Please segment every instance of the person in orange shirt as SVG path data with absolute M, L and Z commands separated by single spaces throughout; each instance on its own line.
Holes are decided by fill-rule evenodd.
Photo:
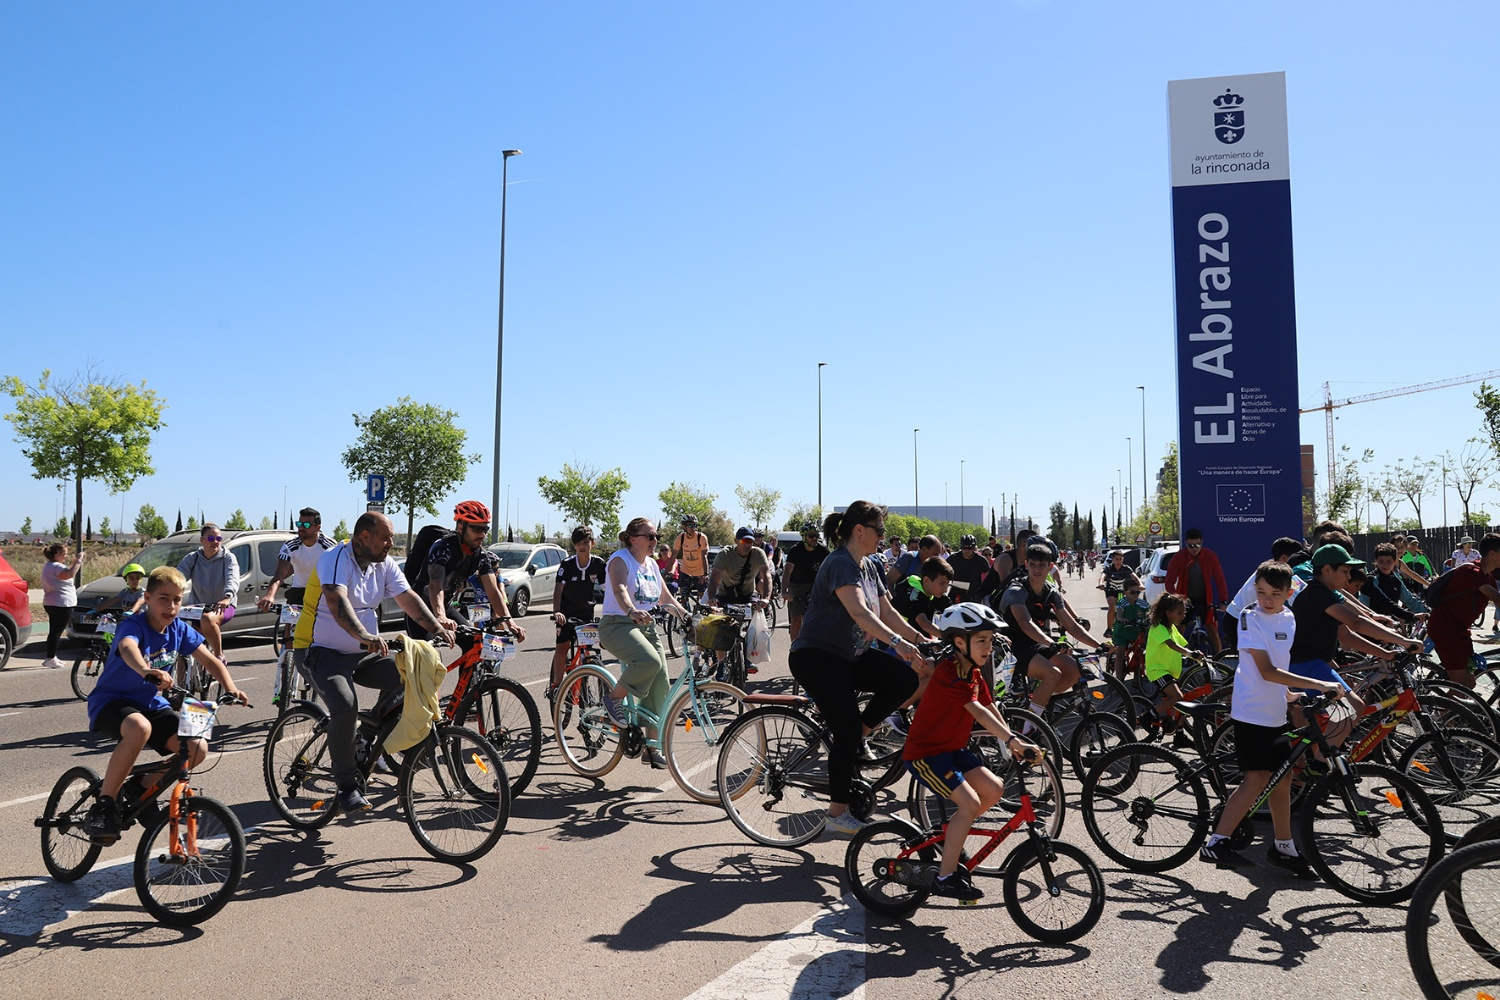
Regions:
M 678 598 L 685 607 L 691 607 L 691 601 L 705 590 L 709 570 L 707 556 L 709 541 L 707 536 L 699 529 L 696 517 L 690 513 L 681 518 L 681 530 L 674 540 L 671 551 L 678 564 Z

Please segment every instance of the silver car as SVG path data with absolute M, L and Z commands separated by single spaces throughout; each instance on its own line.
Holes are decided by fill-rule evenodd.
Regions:
M 533 604 L 551 605 L 558 569 L 568 554 L 558 545 L 549 543 L 539 544 L 500 542 L 487 547 L 500 559 L 499 574 L 504 583 L 506 601 L 514 617 L 524 616 Z

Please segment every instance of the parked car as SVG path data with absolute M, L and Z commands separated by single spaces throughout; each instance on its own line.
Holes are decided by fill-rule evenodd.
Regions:
M 29 639 L 32 626 L 29 605 L 29 592 L 27 582 L 0 555 L 0 669 L 4 669 L 14 650 Z
M 1152 604 L 1165 592 L 1165 585 L 1167 566 L 1173 556 L 1179 549 L 1179 542 L 1168 542 L 1161 548 L 1152 551 L 1148 557 L 1146 574 L 1142 577 L 1145 588 L 1144 594 L 1148 602 Z
M 500 576 L 504 582 L 506 600 L 513 616 L 522 617 L 534 604 L 551 605 L 558 568 L 568 555 L 559 545 L 548 543 L 539 544 L 500 542 L 487 547 L 500 559 Z

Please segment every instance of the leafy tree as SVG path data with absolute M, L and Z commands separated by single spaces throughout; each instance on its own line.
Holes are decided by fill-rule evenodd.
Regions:
M 546 541 L 546 530 L 543 524 L 537 523 L 531 531 L 524 530 L 520 532 L 521 540 L 527 543 L 536 544 Z
M 165 537 L 168 533 L 168 527 L 164 519 L 159 516 L 151 504 L 142 504 L 133 525 L 135 532 L 147 538 L 158 539 Z
M 71 533 L 71 527 L 66 517 L 59 517 L 53 529 L 52 533 L 56 538 L 61 539 L 68 538 Z
M 201 527 L 196 517 L 197 516 L 190 515 L 185 526 L 185 530 L 193 531 L 197 530 Z
M 1061 545 L 1066 544 L 1067 512 L 1065 505 L 1059 501 L 1053 503 L 1049 509 L 1049 525 L 1047 533 L 1049 538 Z
M 1390 483 L 1388 476 L 1381 476 L 1379 480 L 1371 483 L 1368 490 L 1369 499 L 1382 507 L 1384 514 L 1383 525 L 1387 530 L 1391 524 L 1391 505 L 1397 498 L 1394 488 Z M 1316 520 L 1315 514 L 1312 519 Z
M 1468 522 L 1473 525 L 1485 528 L 1489 527 L 1491 520 L 1491 516 L 1487 511 L 1479 510 L 1474 510 L 1467 515 Z
M 1072 516 L 1072 531 L 1070 543 L 1073 547 L 1080 546 L 1082 539 L 1082 525 L 1079 513 L 1079 509 L 1076 500 Z
M 178 531 L 179 532 L 183 530 L 183 522 L 180 508 L 177 513 L 174 531 Z
M 1409 466 L 1398 460 L 1394 467 L 1388 467 L 1390 484 L 1396 493 L 1412 504 L 1418 529 L 1422 528 L 1422 502 L 1430 491 L 1436 463 L 1423 460 L 1417 455 Z
M 91 516 L 86 519 L 85 537 L 87 540 L 92 541 L 93 535 Z
M 260 520 L 259 525 L 259 529 L 264 530 L 269 530 L 273 529 L 272 518 L 263 516 Z
M 29 516 L 24 519 L 19 532 L 23 535 L 28 536 L 32 533 L 32 521 Z
M 111 524 L 110 520 L 107 516 L 101 519 L 100 533 L 101 537 L 107 538 L 111 536 Z
M 1360 458 L 1353 458 L 1349 446 L 1341 446 L 1340 460 L 1335 465 L 1334 477 L 1324 497 L 1325 518 L 1343 523 L 1356 514 L 1366 490 L 1366 485 L 1361 474 L 1361 466 L 1373 458 L 1373 452 L 1367 449 Z
M 1108 510 L 1101 513 L 1100 537 L 1103 545 L 1108 548 L 1112 541 L 1109 533 L 1108 524 Z
M 138 477 L 153 474 L 149 451 L 151 434 L 162 426 L 161 414 L 165 405 L 151 389 L 101 377 L 91 369 L 66 382 L 53 382 L 50 370 L 44 370 L 37 385 L 30 385 L 13 375 L 0 379 L 0 389 L 14 397 L 14 412 L 4 415 L 15 430 L 24 455 L 31 460 L 34 479 L 70 479 L 74 482 L 76 512 L 84 511 L 83 481 L 101 480 L 113 494 L 128 488 Z M 74 535 L 81 545 L 81 535 L 75 528 Z
M 781 492 L 757 484 L 750 488 L 735 486 L 735 492 L 749 520 L 750 525 L 756 527 L 764 527 L 769 524 L 781 499 Z
M 1463 507 L 1465 524 L 1478 523 L 1471 521 L 1471 501 L 1479 486 L 1492 484 L 1497 471 L 1496 452 L 1479 438 L 1472 438 L 1467 441 L 1463 450 L 1456 458 L 1445 451 L 1442 463 L 1447 483 L 1453 485 L 1459 496 Z
M 736 527 L 723 510 L 715 508 L 706 518 L 700 519 L 700 528 L 708 538 L 711 545 L 727 545 L 732 543 Z
M 437 503 L 466 477 L 469 464 L 480 461 L 480 454 L 465 455 L 466 432 L 454 425 L 457 413 L 431 404 L 416 403 L 409 397 L 401 397 L 394 405 L 373 411 L 369 416 L 352 415 L 360 436 L 340 457 L 353 483 L 373 473 L 385 476 L 387 506 L 394 511 L 404 511 L 408 514 L 407 542 L 410 546 L 414 520 L 418 510 L 437 516 Z
M 249 530 L 251 526 L 247 518 L 242 509 L 236 509 L 224 524 L 224 529 L 238 531 Z
M 696 484 L 673 481 L 657 495 L 662 506 L 664 527 L 671 526 L 674 531 L 676 525 L 680 524 L 683 516 L 690 514 L 698 519 L 700 523 L 712 512 L 716 496 Z
M 573 523 L 592 527 L 598 524 L 605 538 L 613 538 L 619 534 L 619 516 L 623 493 L 629 489 L 629 482 L 619 467 L 603 471 L 593 466 L 564 463 L 559 478 L 538 477 L 539 491 L 546 502 L 561 511 Z
M 350 534 L 346 520 L 341 518 L 333 530 L 333 536 L 336 541 L 342 542 L 347 540 Z
M 1482 422 L 1486 439 L 1495 453 L 1500 455 L 1500 392 L 1486 382 L 1482 382 L 1480 388 L 1475 392 L 1476 404 L 1482 415 Z
M 814 522 L 821 528 L 826 513 L 820 505 L 814 504 L 806 504 L 799 502 L 793 505 L 781 530 L 790 531 L 800 531 L 803 525 L 809 520 Z

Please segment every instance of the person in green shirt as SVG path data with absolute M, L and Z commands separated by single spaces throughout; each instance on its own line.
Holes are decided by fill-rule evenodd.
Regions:
M 1412 535 L 1395 542 L 1401 561 L 1408 571 L 1405 575 L 1409 577 L 1416 576 L 1418 581 L 1422 586 L 1431 581 L 1435 574 L 1433 566 L 1421 549 L 1421 540 L 1418 536 Z
M 1184 698 L 1177 682 L 1182 677 L 1182 661 L 1184 656 L 1200 660 L 1204 654 L 1188 648 L 1179 627 L 1186 615 L 1186 600 L 1179 595 L 1164 594 L 1152 609 L 1150 630 L 1147 635 L 1145 654 L 1145 689 L 1148 697 L 1153 697 L 1155 710 L 1162 721 L 1163 736 L 1176 730 L 1179 715 L 1173 706 Z
M 1148 627 L 1151 609 L 1143 595 L 1143 586 L 1138 578 L 1132 574 L 1127 580 L 1124 589 L 1113 609 L 1112 639 L 1114 646 L 1112 657 L 1114 673 L 1122 679 L 1126 677 L 1130 649 L 1143 635 Z

